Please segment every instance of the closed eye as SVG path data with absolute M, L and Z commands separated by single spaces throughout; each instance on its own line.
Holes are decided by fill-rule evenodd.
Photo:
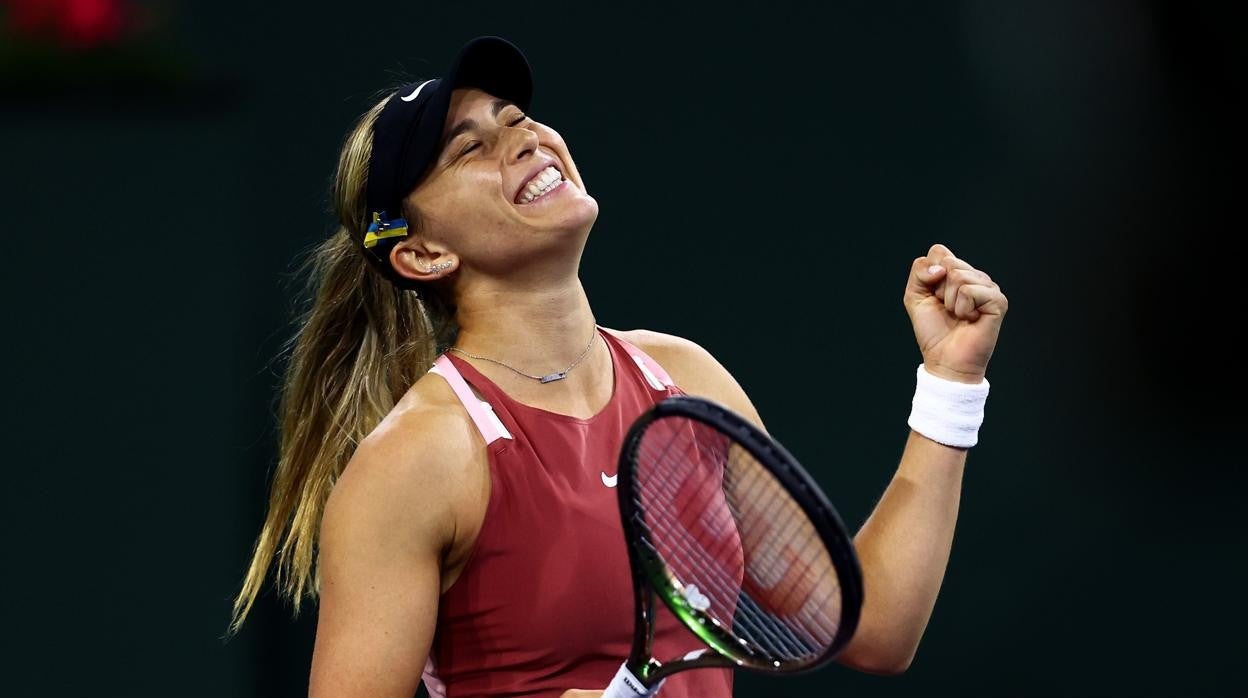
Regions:
M 477 148 L 482 144 L 478 141 L 470 141 L 456 154 L 455 159 L 462 158 Z M 528 119 L 527 115 L 521 113 L 512 120 L 508 125 L 510 127 L 516 127 Z

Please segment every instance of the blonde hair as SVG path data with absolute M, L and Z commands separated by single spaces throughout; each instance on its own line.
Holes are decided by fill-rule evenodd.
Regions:
M 267 513 L 240 591 L 235 600 L 228 635 L 236 634 L 250 611 L 275 560 L 275 583 L 281 596 L 289 600 L 297 617 L 303 597 L 317 597 L 320 587 L 316 550 L 321 518 L 329 493 L 362 439 L 369 434 L 409 388 L 430 367 L 440 343 L 454 335 L 453 308 L 431 289 L 404 290 L 370 267 L 361 243 L 367 218 L 365 194 L 373 124 L 387 100 L 382 100 L 361 117 L 342 146 L 332 189 L 332 199 L 340 224 L 336 232 L 312 251 L 301 269 L 308 276 L 311 305 L 299 320 L 299 329 L 286 346 L 289 353 L 279 409 L 280 435 L 279 459 L 271 485 Z M 419 230 L 417 215 L 408 208 L 410 230 Z

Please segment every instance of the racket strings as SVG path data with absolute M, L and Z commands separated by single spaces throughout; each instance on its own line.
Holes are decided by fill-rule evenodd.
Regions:
M 804 632 L 802 627 L 788 623 L 781 625 L 774 623 L 775 611 L 765 611 L 749 595 L 741 593 L 739 577 L 729 585 L 722 582 L 722 575 L 706 576 L 705 571 L 722 565 L 722 559 L 710 557 L 705 550 L 685 544 L 649 547 L 670 564 L 684 556 L 689 564 L 685 565 L 675 564 L 674 568 L 701 565 L 701 575 L 694 577 L 698 572 L 679 571 L 675 576 L 686 581 L 684 587 L 692 577 L 702 582 L 701 591 L 710 591 L 718 598 L 732 599 L 737 608 L 728 608 L 727 619 L 720 613 L 710 613 L 721 625 L 730 628 L 750 649 L 771 648 L 764 653 L 769 657 L 777 656 L 781 658 L 794 659 L 816 654 L 826 647 L 835 633 L 825 629 L 836 627 L 834 622 L 821 623 L 823 632 L 814 633 Z M 670 539 L 681 543 L 681 538 Z
M 818 652 L 828 645 L 834 637 L 839 624 L 826 613 L 825 606 L 839 602 L 839 588 L 834 585 L 823 585 L 832 592 L 817 593 L 816 569 L 824 569 L 813 564 L 811 555 L 822 550 L 822 543 L 807 544 L 807 551 L 796 556 L 797 562 L 789 560 L 787 566 L 781 567 L 785 562 L 775 552 L 776 547 L 767 541 L 751 540 L 751 533 L 742 530 L 743 546 L 746 551 L 758 551 L 756 556 L 750 559 L 745 572 L 759 577 L 748 581 L 745 586 L 769 583 L 770 588 L 786 590 L 777 597 L 774 592 L 765 598 L 770 611 L 764 611 L 749 592 L 741 594 L 738 601 L 745 609 L 737 613 L 735 620 L 747 630 L 761 627 L 765 633 L 777 640 L 778 630 L 772 630 L 772 623 L 760 623 L 756 618 L 799 614 L 803 624 L 786 623 L 785 627 L 795 633 L 789 639 L 802 643 L 794 649 L 797 657 L 806 652 Z M 783 541 L 792 538 L 777 531 L 773 538 Z M 787 570 L 782 577 L 772 575 L 777 569 Z M 747 522 L 750 518 L 738 518 L 738 522 Z M 735 511 L 735 505 L 729 500 L 728 506 Z
M 777 608 L 792 609 L 794 604 L 809 615 L 806 619 L 818 636 L 811 639 L 822 645 L 829 644 L 839 627 L 840 588 L 835 573 L 828 577 L 827 572 L 836 570 L 825 545 L 807 516 L 787 492 L 742 449 L 734 446 L 744 459 L 749 459 L 758 469 L 725 468 L 725 491 L 733 495 L 726 498 L 745 540 L 743 548 L 756 554 L 756 560 L 748 568 L 762 576 L 784 570 L 789 580 L 769 579 L 771 586 L 784 589 L 783 595 L 771 600 Z M 765 502 L 764 506 L 748 515 L 742 512 L 740 502 Z M 779 490 L 767 493 L 774 496 L 761 497 L 762 489 Z M 830 606 L 836 610 L 834 619 L 825 611 Z M 743 485 L 740 481 L 744 475 L 752 482 Z M 760 522 L 770 530 L 758 531 Z M 795 541 L 802 541 L 800 549 L 793 546 Z M 753 540 L 767 536 L 770 540 Z
M 700 593 L 710 591 L 715 599 L 731 599 L 734 607 L 726 608 L 726 613 L 714 612 L 723 605 L 707 608 L 704 612 L 737 637 L 738 641 L 751 653 L 764 655 L 769 662 L 773 657 L 794 659 L 816 654 L 821 647 L 807 635 L 806 641 L 771 621 L 770 616 L 746 595 L 741 594 L 741 578 L 739 574 L 733 577 L 730 583 L 724 584 L 724 574 L 707 574 L 711 570 L 722 570 L 723 560 L 708 554 L 704 547 L 689 544 L 684 536 L 664 536 L 659 546 L 647 545 L 668 565 L 683 588 L 696 588 Z M 657 522 L 651 521 L 648 525 L 653 531 Z M 739 540 L 734 547 L 741 556 Z
M 840 590 L 834 566 L 822 540 L 809 518 L 780 482 L 747 451 L 724 434 L 704 424 L 684 418 L 663 418 L 651 423 L 637 447 L 632 496 L 637 506 L 636 523 L 647 532 L 646 545 L 675 579 L 674 588 L 691 607 L 712 618 L 746 650 L 774 661 L 797 661 L 821 654 L 834 640 L 840 622 Z
M 683 588 L 695 587 L 701 595 L 708 597 L 708 608 L 703 610 L 726 628 L 733 630 L 752 647 L 766 646 L 768 642 L 782 646 L 794 656 L 802 656 L 817 649 L 813 641 L 803 645 L 796 644 L 787 633 L 780 634 L 768 623 L 761 621 L 766 615 L 747 597 L 740 594 L 740 579 L 736 577 L 726 582 L 723 575 L 706 574 L 724 563 L 721 557 L 712 554 L 704 547 L 692 545 L 682 537 L 664 537 L 657 546 L 651 541 L 642 541 L 644 545 L 674 568 L 674 573 Z M 731 601 L 731 605 L 722 612 L 724 603 L 710 603 L 710 599 Z M 741 602 L 748 602 L 743 608 L 734 606 Z M 645 525 L 639 514 L 633 518 Z
M 730 608 L 728 614 L 709 613 L 723 625 L 732 629 L 751 647 L 765 647 L 769 644 L 783 649 L 791 659 L 821 652 L 835 634 L 836 623 L 824 617 L 832 632 L 820 633 L 821 639 L 799 630 L 797 634 L 773 627 L 769 614 L 764 611 L 747 595 L 741 594 L 741 580 L 739 576 L 726 585 L 721 575 L 707 575 L 707 571 L 722 567 L 723 558 L 700 546 L 691 545 L 684 536 L 667 536 L 659 546 L 646 545 L 673 568 L 685 568 L 675 575 L 687 585 L 692 577 L 697 579 L 700 591 L 712 590 L 719 599 L 731 599 L 743 605 L 734 614 Z M 667 494 L 674 494 L 669 481 L 665 480 L 654 483 L 656 487 L 667 487 Z M 733 541 L 733 550 L 741 556 L 741 541 Z M 721 544 L 729 541 L 721 538 Z
M 720 622 L 721 626 L 731 631 L 745 642 L 745 649 L 752 653 L 757 653 L 756 648 L 772 646 L 781 647 L 793 657 L 801 657 L 818 650 L 788 633 L 780 633 L 768 623 L 759 622 L 765 615 L 749 597 L 742 597 L 738 602 L 735 615 L 729 612 L 727 622 L 713 613 L 706 613 Z M 662 557 L 665 553 L 646 543 L 646 546 Z M 725 593 L 738 594 L 734 591 Z
M 679 493 L 672 478 L 647 478 L 648 497 L 638 493 L 634 498 L 641 511 L 650 511 L 650 523 L 639 513 L 633 517 L 650 535 L 644 543 L 669 567 L 683 586 L 695 585 L 703 596 L 710 591 L 708 614 L 729 629 L 733 624 L 733 607 L 740 592 L 740 572 L 725 568 L 725 555 L 730 552 L 740 557 L 740 542 L 724 536 L 709 550 L 705 540 L 692 542 L 686 526 L 672 521 L 670 516 L 656 517 L 655 512 L 675 512 Z M 639 449 L 641 456 L 639 460 L 661 469 L 667 468 L 677 461 L 690 461 L 690 439 L 667 438 L 643 441 Z M 737 619 L 751 630 L 764 635 L 769 634 L 766 628 L 749 615 Z M 654 442 L 662 442 L 661 451 L 656 452 Z M 684 512 L 692 510 L 686 500 Z M 686 535 L 670 535 L 674 531 L 679 531 Z M 673 452 L 673 448 L 679 445 L 683 447 Z M 667 420 L 656 424 L 669 425 Z

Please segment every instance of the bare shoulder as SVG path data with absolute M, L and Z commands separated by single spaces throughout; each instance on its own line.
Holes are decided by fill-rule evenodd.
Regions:
M 656 360 L 675 377 L 675 370 L 687 367 L 696 369 L 700 365 L 714 360 L 708 351 L 693 341 L 679 336 L 644 329 L 618 330 L 607 328 L 613 334 L 636 346 Z
M 657 361 L 685 392 L 691 394 L 701 394 L 712 397 L 709 393 L 717 392 L 726 377 L 731 378 L 727 371 L 709 351 L 693 341 L 679 336 L 643 329 L 636 329 L 627 331 L 609 330 L 615 335 L 636 346 Z
M 435 380 L 423 378 L 361 443 L 329 494 L 322 522 L 318 555 L 321 580 L 316 637 L 309 688 L 310 696 L 413 695 L 433 640 L 440 592 L 445 588 L 446 571 L 465 513 L 475 502 L 468 483 L 480 483 L 478 450 L 483 448 L 448 388 L 444 395 Z
M 458 513 L 464 503 L 471 502 L 474 464 L 483 456 L 484 444 L 479 443 L 473 424 L 443 380 L 429 374 L 418 381 L 387 416 L 360 444 L 333 488 L 325 511 L 325 526 L 346 525 L 393 531 L 407 531 L 431 537 L 426 543 L 445 549 L 452 543 Z
M 761 419 L 742 387 L 725 366 L 708 350 L 692 340 L 675 335 L 642 329 L 623 331 L 606 328 L 613 334 L 636 346 L 650 356 L 666 370 L 678 387 L 688 394 L 714 400 L 725 405 L 761 426 Z

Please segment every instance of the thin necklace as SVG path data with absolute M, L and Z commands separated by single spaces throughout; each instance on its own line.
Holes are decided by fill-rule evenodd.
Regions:
M 524 377 L 538 381 L 543 384 L 561 380 L 587 356 L 597 335 L 596 322 L 589 342 L 579 357 L 570 365 L 561 371 L 541 376 L 527 374 L 503 362 L 490 358 L 471 354 L 456 347 L 452 346 L 448 350 L 471 358 L 490 362 L 504 367 Z

